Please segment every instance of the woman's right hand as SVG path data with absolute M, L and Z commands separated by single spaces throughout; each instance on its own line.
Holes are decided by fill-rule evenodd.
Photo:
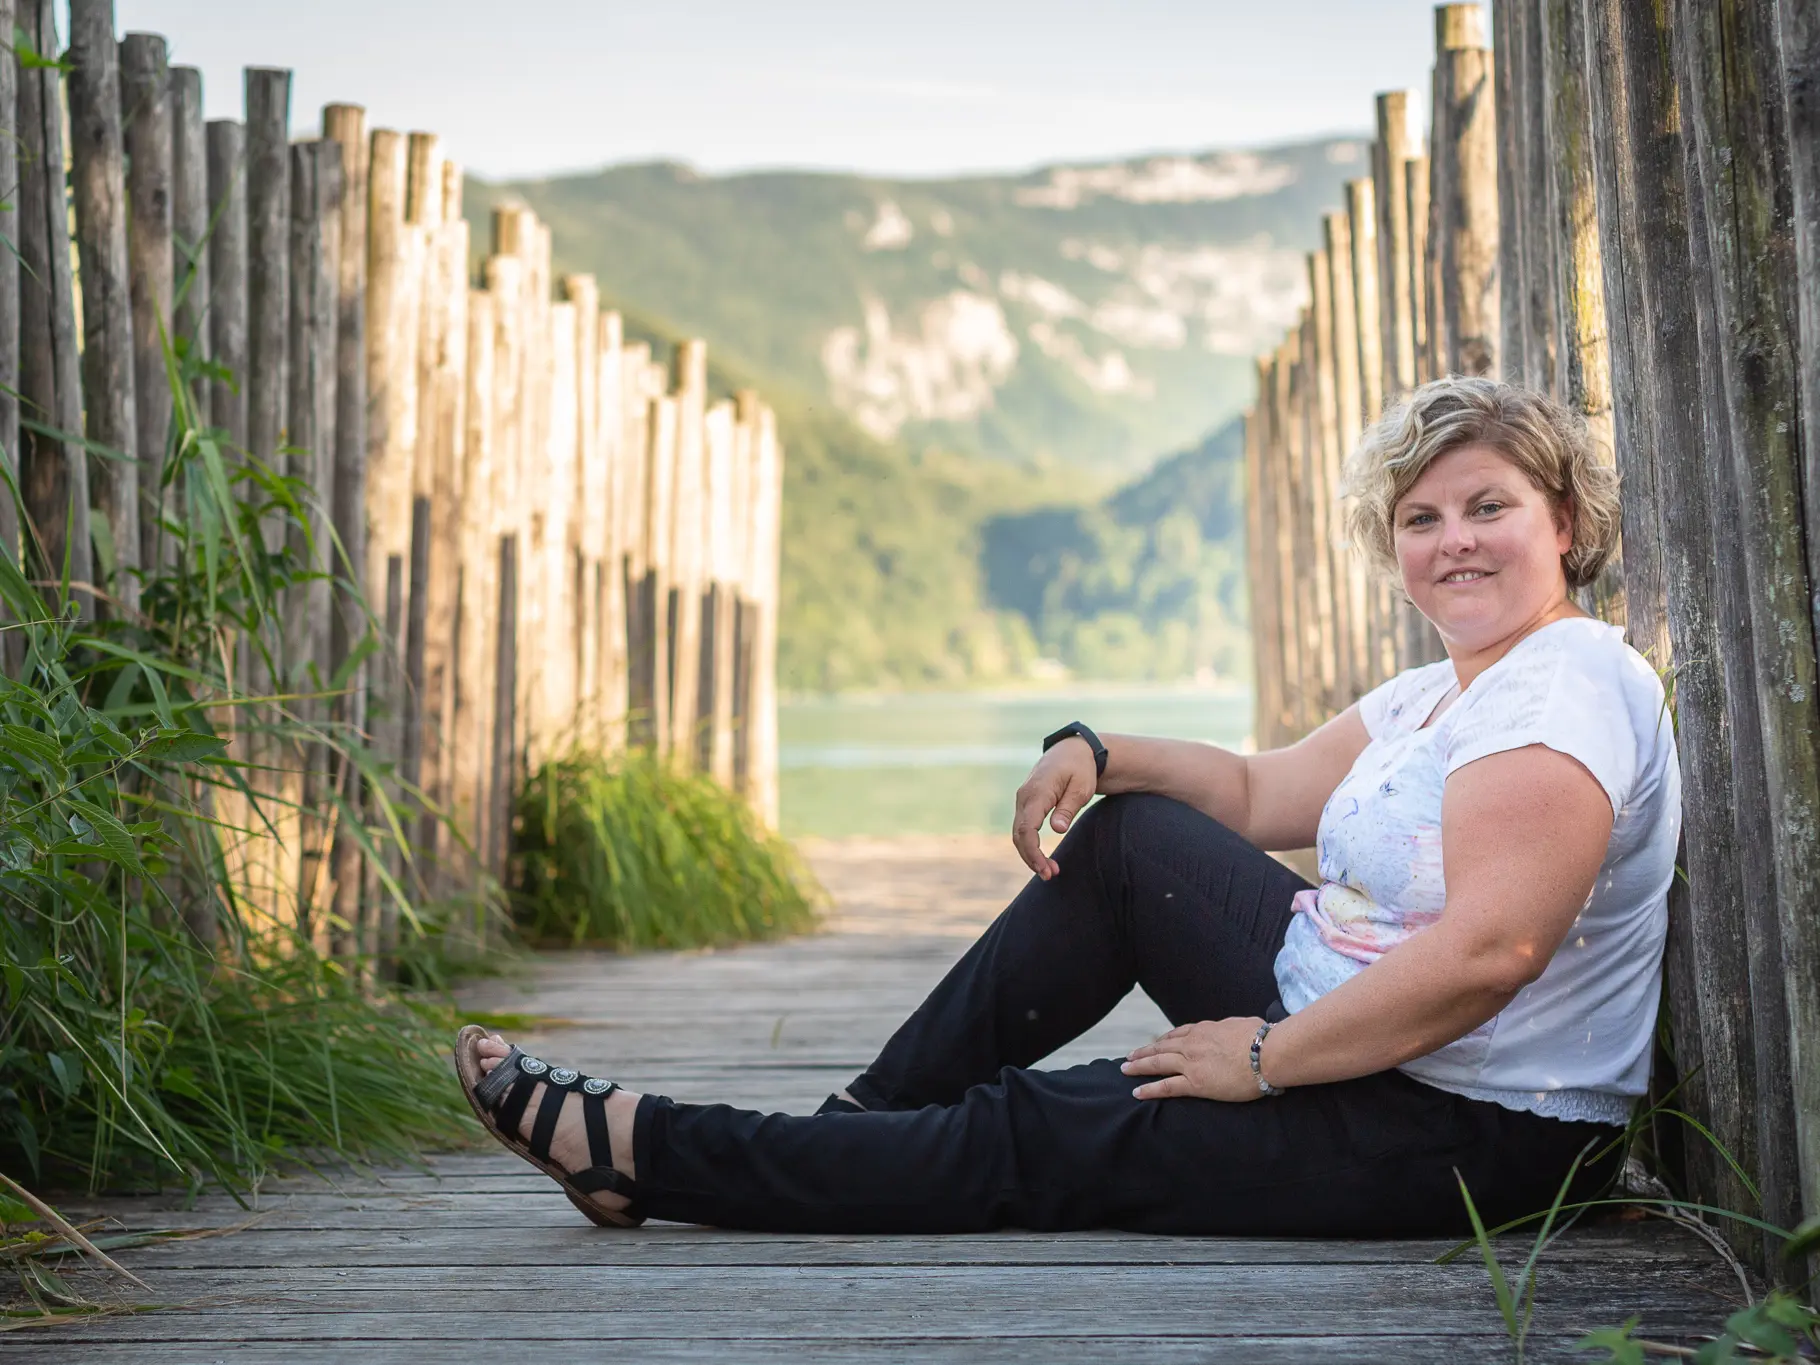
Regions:
M 1096 792 L 1098 774 L 1092 748 L 1085 740 L 1073 734 L 1053 746 L 1041 758 L 1017 792 L 1012 838 L 1019 855 L 1038 877 L 1047 881 L 1059 872 L 1059 865 L 1043 852 L 1039 838 L 1045 816 L 1056 833 L 1065 833 L 1075 816 Z

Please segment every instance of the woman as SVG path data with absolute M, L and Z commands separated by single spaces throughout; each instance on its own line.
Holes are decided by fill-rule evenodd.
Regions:
M 1645 660 L 1571 599 L 1609 560 L 1618 529 L 1615 478 L 1595 461 L 1583 423 L 1547 399 L 1483 379 L 1430 383 L 1369 433 L 1347 466 L 1351 538 L 1437 628 L 1448 659 L 1402 673 L 1290 748 L 1246 757 L 1198 744 L 1069 729 L 1052 740 L 1018 795 L 1013 840 L 1036 876 L 859 1077 L 812 1118 L 678 1104 L 550 1067 L 472 1026 L 458 1040 L 457 1069 L 478 1115 L 507 1145 L 554 1176 L 596 1223 L 632 1224 L 642 1216 L 778 1231 L 918 1232 L 1106 1227 L 1172 1233 L 1384 1235 L 1460 1232 L 1463 1182 L 1489 1221 L 1545 1207 L 1580 1157 L 1576 1197 L 1606 1181 L 1619 1157 L 1613 1142 L 1646 1084 L 1679 819 L 1679 776 L 1661 685 Z M 1136 984 L 1178 1025 L 1126 1058 L 1049 1072 L 1025 1069 L 1101 1019 Z M 1317 846 L 1321 884 L 1315 888 L 1260 850 Z M 1067 835 L 1051 859 L 1037 842 L 1043 818 Z

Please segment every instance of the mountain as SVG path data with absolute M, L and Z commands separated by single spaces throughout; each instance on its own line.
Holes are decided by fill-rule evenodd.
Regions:
M 477 244 L 488 241 L 490 208 L 503 201 L 526 202 L 552 227 L 558 272 L 591 272 L 633 332 L 657 341 L 704 336 L 723 385 L 752 384 L 777 408 L 787 458 L 780 674 L 785 687 L 816 690 L 1010 680 L 1062 664 L 1081 676 L 1166 677 L 1237 666 L 1236 488 L 1224 429 L 1249 398 L 1252 357 L 1291 324 L 1305 294 L 1303 252 L 1316 244 L 1320 212 L 1340 206 L 1344 181 L 1365 172 L 1365 142 L 1335 139 L 1257 150 L 1162 155 L 1008 175 L 915 180 L 787 171 L 711 176 L 668 162 L 505 184 L 468 179 L 465 209 Z
M 1290 325 L 1305 293 L 1302 252 L 1318 244 L 1320 212 L 1340 206 L 1344 181 L 1365 172 L 1366 144 L 1335 139 L 1262 150 L 1155 156 L 1108 164 L 1049 167 L 1021 175 L 902 181 L 831 173 L 771 172 L 709 177 L 675 163 L 620 166 L 584 174 L 496 185 L 469 181 L 468 212 L 482 243 L 491 206 L 507 198 L 527 203 L 552 227 L 559 269 L 594 273 L 606 300 L 739 359 L 769 391 L 784 385 L 807 398 L 831 402 L 873 436 L 1032 463 L 1058 463 L 1129 472 L 1196 441 L 1237 412 L 1247 397 L 1251 358 Z

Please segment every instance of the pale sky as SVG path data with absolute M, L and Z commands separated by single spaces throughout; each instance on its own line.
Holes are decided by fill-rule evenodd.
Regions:
M 1433 40 L 1430 0 L 906 0 L 389 0 L 117 0 L 118 29 L 165 34 L 176 62 L 202 68 L 209 117 L 239 117 L 241 66 L 276 65 L 294 68 L 293 128 L 312 131 L 324 102 L 364 103 L 376 125 L 439 132 L 451 156 L 485 177 L 527 176 L 665 157 L 713 171 L 786 166 L 921 175 L 1025 168 L 1046 162 L 1241 145 L 1368 130 L 1375 90 L 1428 86 Z

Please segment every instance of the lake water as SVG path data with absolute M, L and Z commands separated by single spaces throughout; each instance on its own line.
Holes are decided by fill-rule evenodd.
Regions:
M 1248 690 L 1188 687 L 1104 687 L 1032 692 L 969 692 L 822 698 L 784 702 L 780 707 L 780 798 L 782 831 L 788 836 L 994 833 L 1009 830 L 1014 793 L 1040 754 L 1041 738 L 1077 718 L 1100 732 L 1163 735 L 1240 747 L 1251 734 L 1252 704 Z

